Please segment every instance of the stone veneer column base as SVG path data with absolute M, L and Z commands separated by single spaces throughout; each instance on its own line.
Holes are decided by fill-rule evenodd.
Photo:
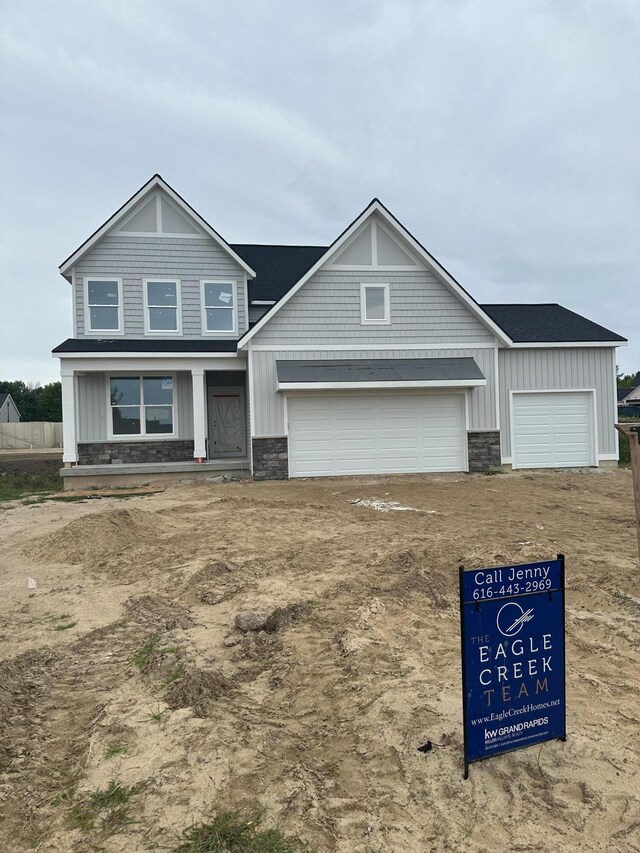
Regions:
M 254 438 L 252 442 L 253 476 L 255 480 L 279 480 L 288 479 L 288 437 L 269 438 Z
M 489 431 L 468 431 L 467 436 L 469 473 L 480 473 L 501 468 L 500 432 L 496 430 Z
M 137 463 L 194 461 L 194 440 L 152 440 L 148 441 L 119 441 L 78 443 L 78 465 L 98 465 L 118 463 Z

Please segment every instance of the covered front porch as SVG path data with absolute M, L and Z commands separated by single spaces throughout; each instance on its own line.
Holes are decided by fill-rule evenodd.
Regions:
M 228 476 L 250 476 L 251 468 L 248 452 L 249 417 L 247 403 L 246 360 L 237 358 L 179 359 L 173 358 L 139 358 L 123 360 L 80 358 L 62 361 L 63 438 L 64 448 L 62 473 L 66 488 L 98 484 L 127 485 L 142 481 Z

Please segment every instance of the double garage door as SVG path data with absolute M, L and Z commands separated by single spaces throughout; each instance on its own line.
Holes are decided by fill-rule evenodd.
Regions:
M 289 396 L 287 408 L 290 477 L 451 471 L 466 470 L 466 440 L 464 394 L 359 393 L 355 394 Z
M 573 392 L 513 393 L 512 417 L 513 468 L 574 467 L 595 465 L 595 439 L 593 393 Z

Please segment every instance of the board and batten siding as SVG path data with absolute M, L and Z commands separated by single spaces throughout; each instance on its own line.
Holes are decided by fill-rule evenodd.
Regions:
M 302 287 L 269 321 L 253 338 L 253 345 L 275 345 L 290 346 L 315 344 L 319 346 L 365 344 L 375 347 L 392 344 L 421 344 L 494 342 L 494 336 L 434 274 L 423 268 L 409 271 L 351 270 L 323 268 L 313 275 Z M 360 283 L 388 283 L 390 294 L 390 325 L 362 325 L 361 320 Z
M 362 351 L 346 350 L 287 350 L 271 351 L 251 350 L 250 355 L 250 380 L 253 386 L 252 394 L 253 416 L 252 433 L 254 437 L 282 436 L 286 434 L 286 426 L 284 422 L 284 393 L 277 391 L 276 359 L 316 359 L 320 360 L 341 359 L 446 358 L 473 357 L 487 380 L 487 385 L 469 390 L 469 428 L 479 430 L 497 429 L 497 417 L 495 369 L 495 351 L 493 347 L 480 348 L 395 350 L 391 347 Z M 439 387 L 438 392 L 444 393 Z
M 124 335 L 133 338 L 167 337 L 153 334 L 145 335 L 144 318 L 143 278 L 179 279 L 181 283 L 182 320 L 182 336 L 189 338 L 202 337 L 200 281 L 204 279 L 235 281 L 238 304 L 238 326 L 240 335 L 247 329 L 245 277 L 244 270 L 221 248 L 210 238 L 173 238 L 130 236 L 119 233 L 111 233 L 102 238 L 74 267 L 75 294 L 74 302 L 76 337 L 83 337 L 86 333 L 84 279 L 89 276 L 122 278 L 124 322 Z
M 597 414 L 596 426 L 598 439 L 598 456 L 617 456 L 617 446 L 615 428 L 615 348 L 589 348 L 534 348 L 500 349 L 499 354 L 499 387 L 502 459 L 510 462 L 512 457 L 510 410 L 510 391 L 578 389 L 595 389 Z
M 107 430 L 108 404 L 108 374 L 104 372 L 89 372 L 77 377 L 78 442 L 88 442 L 105 441 L 109 440 Z M 192 378 L 189 372 L 181 371 L 175 373 L 174 414 L 176 420 L 177 434 L 171 438 L 193 439 L 193 411 Z M 122 440 L 126 441 L 129 437 L 123 436 Z M 154 436 L 155 440 L 163 436 Z

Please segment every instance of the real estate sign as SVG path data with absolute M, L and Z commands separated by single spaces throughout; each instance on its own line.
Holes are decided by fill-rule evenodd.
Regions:
M 560 555 L 555 559 L 527 564 L 470 570 L 460 567 L 460 591 L 465 777 L 470 763 L 509 751 L 566 736 L 565 701 L 564 600 L 564 557 Z

